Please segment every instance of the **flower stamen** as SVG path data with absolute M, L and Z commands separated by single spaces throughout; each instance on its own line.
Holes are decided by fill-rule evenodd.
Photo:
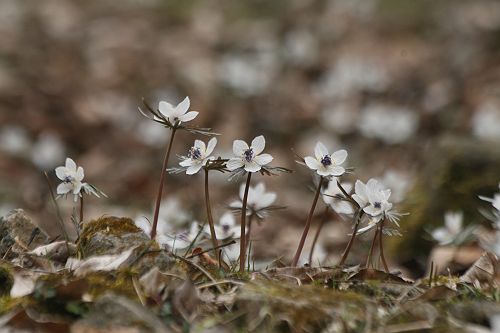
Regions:
M 254 153 L 253 148 L 248 148 L 250 149 L 245 150 L 243 154 L 244 157 L 247 162 L 253 161 L 252 160 L 254 156 Z
M 332 161 L 330 156 L 329 155 L 325 155 L 321 160 L 321 164 L 326 167 L 327 166 L 328 166 L 332 165 Z
M 202 154 L 201 153 L 200 149 L 195 147 L 191 147 L 188 153 L 187 157 L 195 160 L 199 160 L 200 159 Z

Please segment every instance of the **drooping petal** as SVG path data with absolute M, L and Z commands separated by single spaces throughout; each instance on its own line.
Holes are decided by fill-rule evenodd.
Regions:
M 77 169 L 77 165 L 76 164 L 71 158 L 67 158 L 66 161 L 66 167 L 69 171 L 74 172 L 76 173 Z
M 328 150 L 321 142 L 317 142 L 317 143 L 314 150 L 315 156 L 317 160 L 321 160 L 325 155 L 328 155 Z
M 245 141 L 241 140 L 234 140 L 233 143 L 233 151 L 234 155 L 238 156 L 242 156 L 245 151 L 249 149 L 249 147 L 247 143 Z
M 310 169 L 315 170 L 317 170 L 321 165 L 321 163 L 316 159 L 312 157 L 308 156 L 304 159 L 306 164 Z
M 331 155 L 331 158 L 336 165 L 340 165 L 344 163 L 348 155 L 347 151 L 345 150 L 338 150 Z
M 186 171 L 186 174 L 191 175 L 195 174 L 201 170 L 202 166 L 201 164 L 194 164 L 196 165 L 189 166 Z
M 259 182 L 254 188 L 250 187 L 251 191 L 252 189 L 256 197 L 260 197 L 260 196 L 265 194 L 265 186 L 264 182 Z
M 73 189 L 73 194 L 78 195 L 80 193 L 83 186 L 84 185 L 80 182 L 76 182 L 72 185 L 74 186 Z
M 81 182 L 84 178 L 84 169 L 82 167 L 78 167 L 76 174 L 76 180 Z
M 252 141 L 251 146 L 253 149 L 255 155 L 258 155 L 264 150 L 265 146 L 265 139 L 263 135 L 262 135 L 255 137 Z
M 260 170 L 261 170 L 261 165 L 260 165 L 254 161 L 248 162 L 245 161 L 245 164 L 244 169 L 248 172 L 256 172 Z
M 231 208 L 236 209 L 241 209 L 242 207 L 242 202 L 237 200 L 233 201 L 229 204 L 230 209 Z
M 58 195 L 63 195 L 68 193 L 72 191 L 73 189 L 73 185 L 70 183 L 62 183 L 58 185 L 57 190 L 56 190 Z
M 188 110 L 190 105 L 190 101 L 189 97 L 184 97 L 186 98 L 175 107 L 176 111 L 177 117 L 179 117 L 185 114 Z
M 215 138 L 210 139 L 207 145 L 206 152 L 205 151 L 205 156 L 209 156 L 213 151 L 214 150 L 217 143 L 217 138 L 213 137 Z
M 159 104 L 158 110 L 159 110 L 161 114 L 167 118 L 173 118 L 174 113 L 175 109 L 171 104 L 165 101 L 160 101 Z
M 254 159 L 255 162 L 262 166 L 265 165 L 269 164 L 273 159 L 273 157 L 269 154 L 260 154 L 262 155 L 255 156 Z
M 178 119 L 182 122 L 187 122 L 192 120 L 196 118 L 199 113 L 200 112 L 193 111 L 191 111 L 185 114 L 181 114 L 183 115 L 178 116 Z
M 241 158 L 231 158 L 226 164 L 227 169 L 231 171 L 233 171 L 244 166 L 244 163 Z

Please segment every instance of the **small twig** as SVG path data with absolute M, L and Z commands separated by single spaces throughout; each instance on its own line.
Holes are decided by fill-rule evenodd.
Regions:
M 210 280 L 215 283 L 218 281 L 205 269 L 199 265 L 191 261 L 179 256 L 175 255 L 173 255 L 177 258 L 190 265 L 191 265 L 196 268 L 201 272 Z M 220 291 L 218 292 L 224 293 L 224 290 L 219 286 L 221 285 L 216 284 L 215 287 Z
M 138 297 L 142 305 L 145 306 L 146 304 L 146 302 L 143 295 L 142 294 L 141 290 L 140 292 L 140 287 L 136 278 L 137 277 L 132 277 L 132 280 L 133 286 Z
M 197 289 L 203 289 L 218 285 L 228 284 L 232 284 L 236 285 L 241 286 L 245 285 L 245 283 L 239 281 L 231 280 L 220 280 L 222 281 L 210 282 L 197 286 L 196 285 Z

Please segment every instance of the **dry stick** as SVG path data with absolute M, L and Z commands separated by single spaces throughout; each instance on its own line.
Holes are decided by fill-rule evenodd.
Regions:
M 310 250 L 309 257 L 308 261 L 310 266 L 312 266 L 312 260 L 314 252 L 315 247 L 320 234 L 324 225 L 328 219 L 329 215 L 329 206 L 327 205 L 324 212 L 321 220 L 313 240 Z
M 369 251 L 367 259 L 365 266 L 365 268 L 369 268 L 372 263 L 372 256 L 374 248 L 376 243 L 377 237 L 379 234 L 379 228 L 377 227 L 375 231 L 374 237 L 371 245 Z
M 324 179 L 325 178 L 321 177 L 319 182 L 313 202 L 306 223 L 300 242 L 292 262 L 292 267 L 296 267 L 300 257 L 302 250 L 304 246 L 307 235 L 310 228 L 311 223 L 315 208 L 320 194 Z
M 175 126 L 172 130 L 169 144 L 165 154 L 160 180 L 158 192 L 154 214 L 153 224 L 150 237 L 155 240 L 157 230 L 157 226 L 158 220 L 163 189 L 167 166 L 174 138 L 177 129 Z
M 363 215 L 363 210 L 359 209 L 355 216 L 355 220 L 356 220 L 354 229 L 350 240 L 343 254 L 341 261 L 339 262 L 339 266 L 343 266 L 347 258 L 354 241 L 355 238 L 360 224 L 361 219 Z
M 380 256 L 382 260 L 383 265 L 386 272 L 387 273 L 389 273 L 389 271 L 387 263 L 384 255 L 383 244 L 383 226 L 385 221 L 385 217 L 381 222 L 379 228 L 379 248 Z
M 219 258 L 218 243 L 215 230 L 213 218 L 211 208 L 211 206 L 209 194 L 209 186 L 208 177 L 209 171 L 206 167 L 205 170 L 205 198 L 207 213 L 207 219 L 209 224 L 211 236 L 212 244 L 216 260 L 220 263 Z
M 249 187 L 252 173 L 248 172 L 242 205 L 241 224 L 240 250 L 240 254 L 239 271 L 244 273 L 245 269 L 246 246 L 246 235 L 245 231 L 246 227 L 246 215 L 248 195 Z

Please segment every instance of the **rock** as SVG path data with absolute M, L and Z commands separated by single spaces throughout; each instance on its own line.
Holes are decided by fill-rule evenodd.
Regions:
M 78 250 L 82 257 L 85 258 L 96 255 L 111 255 L 118 254 L 132 247 L 146 248 L 153 245 L 150 239 L 140 228 L 135 226 L 133 220 L 127 218 L 112 217 L 104 217 L 91 221 L 85 225 L 77 244 Z
M 160 333 L 171 332 L 161 321 L 156 315 L 140 304 L 121 296 L 107 293 L 97 300 L 89 312 L 84 318 L 74 323 L 71 328 L 71 333 L 81 333 L 128 332 L 156 332 Z
M 12 211 L 5 216 L 0 218 L 0 258 L 11 259 L 16 257 L 17 253 L 29 251 L 48 242 L 48 237 L 44 231 L 37 227 L 21 208 Z

